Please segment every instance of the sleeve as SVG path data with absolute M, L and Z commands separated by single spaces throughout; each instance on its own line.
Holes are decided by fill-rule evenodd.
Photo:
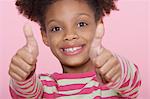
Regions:
M 44 98 L 49 99 L 55 99 L 56 98 L 56 94 L 58 93 L 57 87 L 58 89 L 58 85 L 56 80 L 53 76 L 53 73 L 52 75 L 47 73 L 45 74 L 40 74 L 40 76 L 39 77 L 43 85 L 43 93 L 42 98 L 46 99 Z
M 140 85 L 141 87 L 141 81 L 138 68 L 136 65 L 130 62 L 124 58 L 117 55 L 115 55 L 118 59 L 120 62 L 122 70 L 122 75 L 120 79 L 117 79 L 119 80 L 113 83 L 108 84 L 108 87 L 113 89 L 117 91 L 122 97 L 132 98 L 136 98 L 138 96 Z
M 10 88 L 10 93 L 13 99 L 22 99 L 27 98 L 32 99 L 30 98 L 35 99 L 37 99 L 41 97 L 42 97 L 43 91 L 42 83 L 41 82 L 35 74 L 32 76 L 32 77 L 27 80 L 23 82 L 19 82 L 12 79 L 11 78 L 10 83 L 9 90 Z

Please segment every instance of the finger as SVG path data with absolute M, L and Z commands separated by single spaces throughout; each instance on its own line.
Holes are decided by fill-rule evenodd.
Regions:
M 26 48 L 22 49 L 19 49 L 16 55 L 20 56 L 24 61 L 30 65 L 34 65 L 36 63 L 37 59 L 29 52 L 28 53 L 28 49 Z
M 32 68 L 34 67 L 28 64 L 22 59 L 18 56 L 19 57 L 15 56 L 12 58 L 12 63 L 18 66 L 20 67 L 18 68 L 20 68 L 26 72 L 27 72 L 27 73 L 32 71 L 33 69 Z
M 108 72 L 113 68 L 114 68 L 115 64 L 116 66 L 118 62 L 116 59 L 116 57 L 115 59 L 112 55 L 112 57 L 110 57 L 106 63 L 102 66 L 100 67 L 102 68 L 99 68 L 101 74 L 104 75 Z
M 100 50 L 102 47 L 101 41 L 104 34 L 104 29 L 103 24 L 98 24 L 95 35 L 92 42 L 90 52 L 90 56 L 92 59 L 98 55 L 99 55 L 101 51 Z
M 105 64 L 112 56 L 112 55 L 109 51 L 108 52 L 105 48 L 102 53 L 100 54 L 102 55 L 100 55 L 95 58 L 94 62 L 97 68 L 99 68 Z
M 15 80 L 18 81 L 22 81 L 23 79 L 17 74 L 11 71 L 9 71 L 9 75 Z
M 99 83 L 100 81 L 101 86 L 103 81 L 103 80 L 100 74 L 98 69 L 95 69 L 96 73 L 96 76 Z
M 117 72 L 119 73 L 115 74 L 111 80 L 113 82 L 117 81 L 121 76 L 121 72 Z
M 90 52 L 90 58 L 93 60 L 95 60 L 98 56 L 102 54 L 105 48 L 102 46 L 101 47 L 97 48 L 99 47 L 95 48 L 97 47 L 94 48 L 94 46 Z M 92 51 L 92 52 L 91 53 L 91 51 Z
M 27 73 L 18 67 L 17 65 L 11 64 L 10 67 L 11 71 L 18 75 L 19 76 L 23 79 L 27 79 L 25 78 L 27 77 L 29 73 Z
M 97 27 L 95 35 L 93 39 L 92 47 L 97 47 L 101 44 L 101 40 L 104 34 L 104 28 L 103 23 L 102 25 L 101 23 L 97 25 Z
M 27 45 L 33 44 L 31 43 L 36 41 L 34 37 L 32 29 L 30 25 L 29 24 L 25 24 L 23 28 L 25 37 L 26 37 Z
M 115 65 L 113 68 L 112 68 L 105 74 L 105 78 L 109 81 L 111 80 L 116 73 L 120 72 L 120 64 Z
M 100 86 L 101 85 L 108 83 L 108 82 L 104 77 L 104 75 L 103 77 L 99 71 L 100 70 L 96 68 L 96 72 L 98 81 L 100 82 Z M 102 83 L 101 84 L 101 82 L 102 82 Z
M 38 45 L 36 40 L 33 34 L 33 32 L 31 26 L 29 24 L 25 24 L 23 29 L 24 31 L 24 32 L 26 39 L 27 43 L 26 46 L 27 46 L 30 53 L 32 53 L 36 58 L 38 54 Z

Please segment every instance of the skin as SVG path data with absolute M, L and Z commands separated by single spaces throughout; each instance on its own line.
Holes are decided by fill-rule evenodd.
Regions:
M 26 44 L 16 52 L 16 54 L 12 57 L 9 69 L 9 74 L 14 80 L 19 81 L 25 81 L 27 78 L 31 73 L 31 72 L 35 70 L 36 64 L 35 66 L 37 59 L 37 57 L 39 53 L 38 45 L 37 42 L 34 37 L 30 26 L 27 24 L 25 24 L 25 26 L 23 28 L 26 39 Z
M 83 1 L 73 0 L 60 0 L 53 4 L 49 7 L 45 16 L 45 23 L 46 31 L 41 31 L 42 36 L 43 40 L 46 46 L 50 47 L 50 48 L 53 53 L 59 60 L 62 65 L 63 71 L 65 73 L 81 73 L 96 70 L 97 74 L 97 77 L 99 81 L 104 83 L 107 82 L 111 82 L 115 81 L 120 78 L 121 74 L 121 67 L 119 62 L 117 58 L 113 56 L 111 52 L 103 47 L 102 46 L 101 44 L 102 38 L 104 34 L 104 27 L 100 20 L 96 22 L 95 19 L 94 14 L 90 7 Z M 29 76 L 34 71 L 36 66 L 35 66 L 38 54 L 38 46 L 36 41 L 33 35 L 32 30 L 28 25 L 24 25 L 24 33 L 27 40 L 27 42 L 25 46 L 18 50 L 14 56 L 13 56 L 11 61 L 9 70 L 9 74 L 14 80 L 19 81 L 25 81 Z M 61 50 L 61 48 L 63 48 L 67 46 L 81 46 L 79 45 L 84 45 L 81 52 L 77 54 L 69 56 L 64 54 Z

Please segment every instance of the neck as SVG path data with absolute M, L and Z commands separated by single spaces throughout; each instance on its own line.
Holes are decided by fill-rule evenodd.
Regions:
M 63 72 L 64 73 L 81 73 L 93 71 L 95 68 L 91 60 L 89 59 L 87 62 L 78 66 L 67 66 L 62 64 Z

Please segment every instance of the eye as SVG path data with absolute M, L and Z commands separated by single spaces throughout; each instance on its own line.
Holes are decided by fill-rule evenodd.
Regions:
M 52 29 L 51 27 L 51 32 L 57 32 L 63 30 L 59 27 L 53 27 Z
M 80 22 L 79 24 L 78 22 L 78 27 L 83 27 L 88 25 L 88 24 L 84 22 Z

